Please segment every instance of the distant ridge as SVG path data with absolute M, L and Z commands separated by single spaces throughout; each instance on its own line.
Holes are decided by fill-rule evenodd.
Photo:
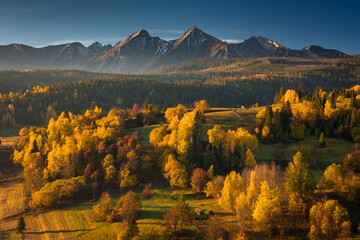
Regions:
M 311 45 L 299 50 L 291 49 L 281 45 L 276 42 L 261 36 L 257 37 L 253 36 L 241 43 L 231 44 L 212 36 L 193 26 L 178 39 L 167 41 L 157 37 L 153 37 L 145 30 L 138 31 L 113 46 L 106 45 L 96 42 L 87 47 L 78 42 L 38 48 L 20 44 L 12 44 L 0 46 L 0 70 L 49 69 L 74 69 L 114 73 L 129 72 L 133 73 L 153 71 L 157 68 L 201 58 L 251 58 L 274 57 L 312 57 L 317 56 L 327 58 L 337 58 L 349 56 L 337 50 L 329 49 L 325 49 L 319 46 Z

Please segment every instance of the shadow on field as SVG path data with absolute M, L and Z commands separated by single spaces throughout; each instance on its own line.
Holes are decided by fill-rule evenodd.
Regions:
M 62 230 L 50 231 L 52 230 L 48 231 L 32 232 L 25 232 L 25 235 L 37 235 L 51 233 L 71 233 L 80 232 L 89 231 L 93 229 L 78 229 L 76 230 Z
M 79 211 L 92 210 L 94 205 L 98 203 L 96 202 L 82 202 L 84 203 L 77 204 L 74 206 L 67 207 L 69 208 L 67 209 L 76 210 L 74 211 Z
M 159 220 L 164 219 L 164 215 L 167 209 L 169 209 L 169 207 L 156 207 L 160 209 L 158 210 L 141 210 L 141 213 L 139 219 L 154 219 Z

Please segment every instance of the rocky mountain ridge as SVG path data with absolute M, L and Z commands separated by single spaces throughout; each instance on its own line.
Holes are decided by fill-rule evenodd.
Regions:
M 331 58 L 346 57 L 347 55 L 337 50 L 329 49 L 325 49 L 319 46 L 310 45 L 300 50 L 287 48 L 274 41 L 261 36 L 256 37 L 254 36 L 240 43 L 231 44 L 221 40 L 206 33 L 194 26 L 185 32 L 183 36 L 177 39 L 168 41 L 162 39 L 158 37 L 153 37 L 145 30 L 138 31 L 113 46 L 106 45 L 96 42 L 87 47 L 78 42 L 38 48 L 20 44 L 12 44 L 0 46 L 0 70 L 51 69 L 75 69 L 115 73 L 125 73 L 148 72 L 158 68 L 191 60 L 202 58 L 250 58 L 273 57 L 314 57 L 315 55 L 326 58 Z

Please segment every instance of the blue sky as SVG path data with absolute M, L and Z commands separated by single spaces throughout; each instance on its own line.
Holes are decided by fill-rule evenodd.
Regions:
M 179 37 L 188 29 L 194 25 L 206 32 L 219 38 L 235 42 L 259 35 L 269 38 L 288 47 L 299 49 L 311 44 L 337 49 L 349 54 L 360 53 L 360 1 L 307 0 L 303 1 L 267 1 L 219 0 L 215 1 L 191 0 L 164 1 L 160 0 L 105 0 L 101 1 L 89 0 L 57 0 L 0 0 L 0 44 L 22 43 L 34 46 L 42 46 L 72 41 L 81 41 L 86 45 L 95 41 L 114 44 L 140 29 L 147 29 L 152 36 L 158 36 L 165 39 L 171 39 Z

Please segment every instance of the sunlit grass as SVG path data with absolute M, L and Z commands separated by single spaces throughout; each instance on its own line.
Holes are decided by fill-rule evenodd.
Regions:
M 10 183 L 0 184 L 0 220 L 6 217 L 10 216 L 15 215 L 23 210 L 25 206 L 24 195 L 24 187 L 22 183 L 12 182 Z
M 140 141 L 143 146 L 150 146 L 149 137 L 150 132 L 155 128 L 159 126 L 160 125 L 150 125 L 152 126 L 147 126 L 135 128 L 124 129 L 123 131 L 123 135 L 128 135 L 133 136 L 131 135 L 138 136 L 140 140 Z
M 25 235 L 26 239 L 116 239 L 116 235 L 124 226 L 123 222 L 117 221 L 113 223 L 95 222 L 92 219 L 92 206 L 98 202 L 87 202 L 78 204 L 62 209 L 58 209 L 33 215 L 25 215 L 26 228 Z M 228 214 L 227 211 L 218 206 L 216 200 L 203 198 L 197 200 L 191 189 L 179 190 L 160 187 L 153 188 L 153 197 L 150 199 L 142 199 L 142 204 L 141 213 L 137 220 L 140 232 L 140 235 L 144 235 L 160 233 L 163 231 L 163 217 L 167 210 L 171 208 L 176 203 L 179 196 L 183 194 L 186 200 L 193 209 L 200 208 L 206 211 L 211 211 L 221 214 L 225 221 L 229 221 L 233 220 L 234 216 Z M 5 239 L 12 239 L 17 237 L 13 229 L 17 219 L 13 219 L 11 224 L 10 231 L 7 235 L 0 235 Z M 125 192 L 121 193 L 117 190 L 111 192 L 112 202 L 113 206 Z M 135 190 L 138 194 L 141 190 Z

